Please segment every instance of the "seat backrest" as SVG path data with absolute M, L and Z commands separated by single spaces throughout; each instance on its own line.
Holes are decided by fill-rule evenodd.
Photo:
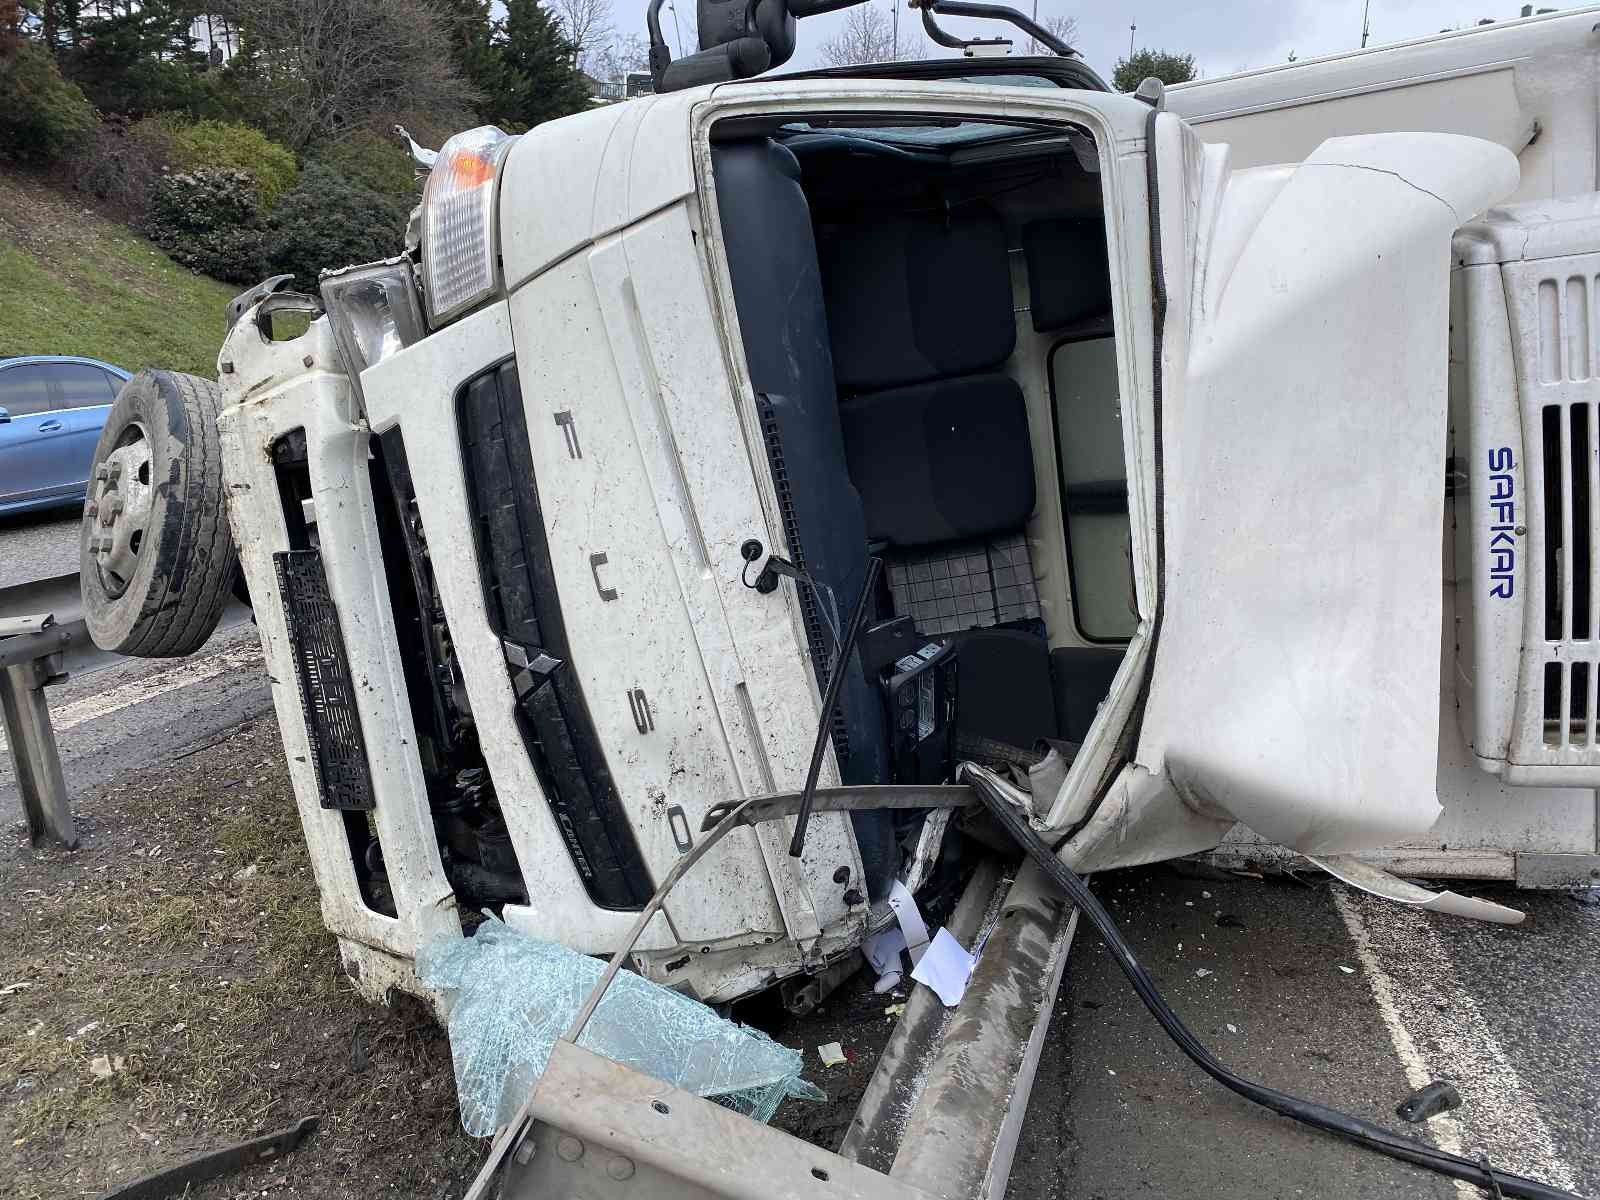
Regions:
M 1035 503 L 1035 484 L 1024 400 L 1016 382 L 996 371 L 1015 350 L 1016 330 L 1005 225 L 986 203 L 966 203 L 943 212 L 857 214 L 854 220 L 819 230 L 819 248 L 846 451 L 852 476 L 862 496 L 869 535 L 903 550 L 1017 530 L 1024 524 Z
M 841 394 L 851 395 L 992 370 L 1009 358 L 1016 343 L 1005 228 L 998 214 L 986 205 L 971 202 L 942 213 L 886 213 L 819 229 L 818 241 L 836 374 Z

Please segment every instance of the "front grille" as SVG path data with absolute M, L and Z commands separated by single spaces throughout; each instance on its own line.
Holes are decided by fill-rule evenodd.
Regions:
M 1538 287 L 1538 428 L 1540 485 L 1534 495 L 1539 502 L 1532 516 L 1542 537 L 1542 569 L 1535 590 L 1542 593 L 1543 646 L 1542 710 L 1545 747 L 1559 758 L 1567 751 L 1600 749 L 1596 725 L 1598 672 L 1595 668 L 1600 630 L 1600 590 L 1593 588 L 1593 573 L 1600 551 L 1595 542 L 1600 530 L 1600 493 L 1594 465 L 1600 452 L 1600 410 L 1596 390 L 1595 337 L 1591 327 L 1592 279 L 1587 272 L 1540 280 Z
M 593 903 L 615 910 L 640 910 L 655 889 L 608 768 L 573 666 L 573 651 L 567 638 L 540 506 L 519 381 L 514 363 L 507 362 L 468 381 L 457 394 L 462 450 L 478 560 L 490 623 L 502 640 L 517 702 L 516 714 L 523 741 L 574 864 Z
M 756 401 L 785 539 L 792 563 L 803 573 L 806 569 L 806 559 L 793 502 L 779 423 L 772 404 L 766 395 L 757 393 Z M 823 689 L 832 666 L 832 645 L 826 636 L 816 591 L 813 586 L 801 585 L 796 588 L 804 628 L 814 664 L 819 691 Z M 836 705 L 830 717 L 830 734 L 839 763 L 849 760 L 849 736 L 842 705 Z M 840 603 L 853 603 L 854 598 L 842 597 Z
M 375 806 L 345 646 L 319 552 L 313 548 L 275 552 L 273 558 L 284 604 L 288 634 L 322 807 L 348 811 L 372 810 Z

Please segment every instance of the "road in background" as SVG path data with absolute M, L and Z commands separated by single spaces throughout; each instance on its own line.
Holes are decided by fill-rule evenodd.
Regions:
M 0 588 L 75 573 L 78 568 L 78 534 L 80 514 L 77 506 L 38 514 L 0 516 Z
M 126 771 L 170 760 L 271 709 L 269 684 L 254 625 L 245 619 L 224 627 L 197 654 L 174 660 L 115 659 L 46 688 L 70 802 L 82 831 L 92 830 L 92 810 L 79 802 Z M 22 823 L 20 800 L 8 749 L 0 749 L 0 829 Z
M 126 771 L 171 758 L 270 709 L 270 692 L 256 633 L 247 609 L 231 603 L 216 634 L 199 652 L 184 659 L 160 660 L 127 659 L 83 647 L 73 652 L 70 678 L 46 688 L 68 793 L 75 815 L 90 816 L 78 800 Z M 60 513 L 0 518 L 0 606 L 7 614 L 53 611 L 63 622 L 77 616 L 80 606 L 76 584 L 79 516 L 75 509 Z M 0 729 L 0 828 L 22 823 L 22 815 L 12 759 Z

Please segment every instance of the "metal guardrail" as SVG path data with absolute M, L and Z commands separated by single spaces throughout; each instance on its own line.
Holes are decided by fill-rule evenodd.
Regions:
M 89 645 L 87 631 L 75 604 L 58 620 L 55 612 L 16 612 L 16 605 L 34 603 L 52 591 L 60 601 L 75 590 L 75 576 L 0 590 L 0 657 L 0 710 L 31 840 L 36 844 L 47 835 L 71 850 L 78 844 L 44 687 L 66 679 L 68 654 Z

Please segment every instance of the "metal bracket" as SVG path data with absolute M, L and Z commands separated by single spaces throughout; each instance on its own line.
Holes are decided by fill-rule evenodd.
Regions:
M 823 788 L 816 789 L 812 813 L 967 807 L 979 805 L 981 799 L 969 784 L 946 785 L 882 785 Z M 750 825 L 796 815 L 799 810 L 802 792 L 794 791 L 738 800 L 721 801 L 709 806 L 702 820 L 702 832 L 710 831 L 732 814 L 738 813 L 738 823 Z

